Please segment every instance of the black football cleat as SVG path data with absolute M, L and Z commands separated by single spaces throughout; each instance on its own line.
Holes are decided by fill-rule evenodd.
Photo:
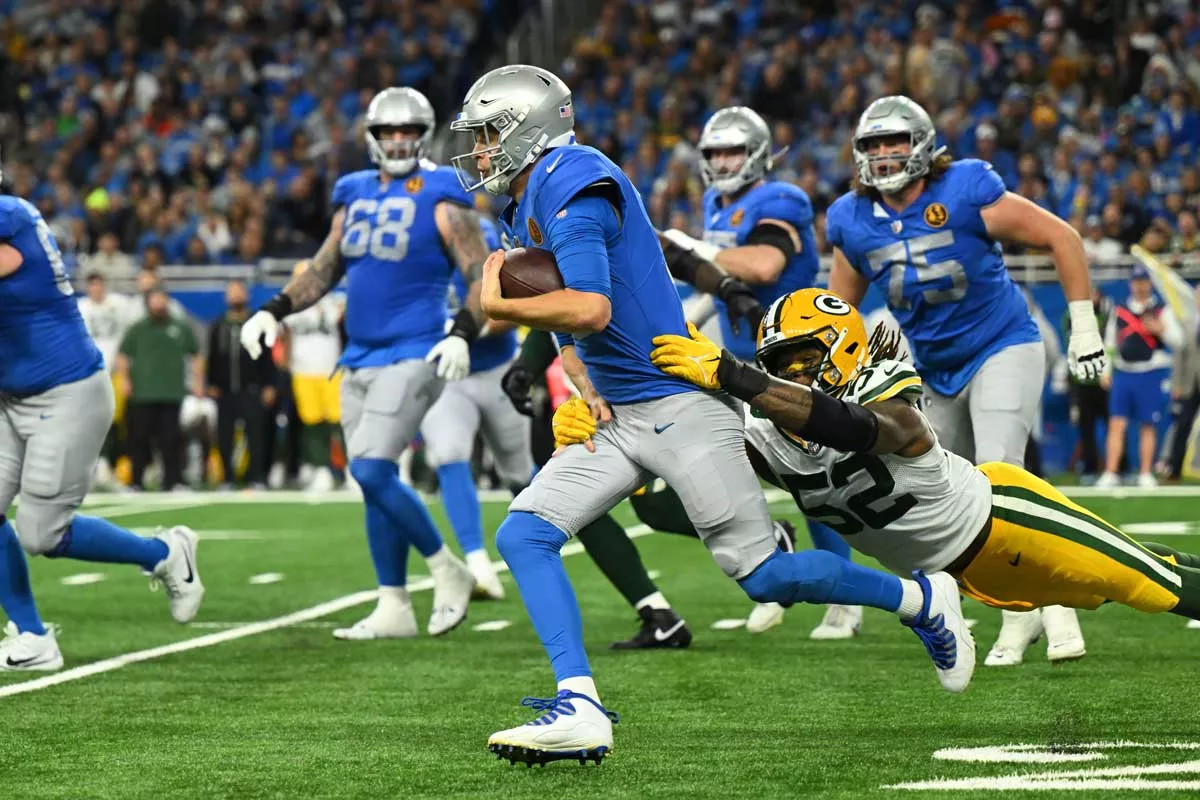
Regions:
M 684 620 L 671 609 L 653 609 L 647 606 L 637 610 L 642 626 L 631 639 L 612 643 L 611 648 L 617 650 L 664 648 L 672 648 L 681 649 L 690 646 L 692 635 Z

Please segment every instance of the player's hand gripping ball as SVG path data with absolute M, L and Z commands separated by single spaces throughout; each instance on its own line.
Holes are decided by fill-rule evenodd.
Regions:
M 504 253 L 504 262 L 500 270 L 500 283 L 502 298 L 525 298 L 537 296 L 566 288 L 553 253 L 547 250 L 531 247 L 510 249 Z

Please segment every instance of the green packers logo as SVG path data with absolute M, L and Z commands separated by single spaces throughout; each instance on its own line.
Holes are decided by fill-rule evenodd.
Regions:
M 730 225 L 735 227 L 740 225 L 745 216 L 745 211 L 742 209 L 738 209 L 730 216 Z
M 423 178 L 420 176 L 415 176 L 408 179 L 405 184 L 406 193 L 413 194 L 419 193 L 423 187 Z
M 527 221 L 527 226 L 530 238 L 534 245 L 539 246 L 543 243 L 543 236 L 538 225 L 532 217 L 529 217 Z
M 924 214 L 924 220 L 930 227 L 939 228 L 945 225 L 948 220 L 948 212 L 943 204 L 935 202 L 926 207 Z

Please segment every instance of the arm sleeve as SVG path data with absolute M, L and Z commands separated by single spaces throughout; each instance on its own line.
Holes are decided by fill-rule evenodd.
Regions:
M 566 287 L 576 291 L 597 293 L 611 298 L 611 284 L 607 246 L 608 236 L 615 236 L 621 228 L 616 213 L 609 201 L 598 196 L 574 197 L 546 224 L 546 236 L 549 248 L 554 254 Z
M 1003 180 L 989 163 L 981 161 L 976 163 L 976 174 L 972 175 L 969 184 L 969 190 L 972 203 L 980 208 L 985 208 L 997 202 L 1005 193 L 1007 189 Z
M 827 213 L 825 226 L 826 228 L 826 239 L 829 246 L 838 248 L 844 251 L 844 241 L 843 232 L 839 217 L 835 207 L 831 207 Z
M 333 188 L 331 196 L 330 213 L 334 212 L 339 208 L 349 205 L 354 190 L 353 185 L 352 176 L 345 176 L 337 180 Z

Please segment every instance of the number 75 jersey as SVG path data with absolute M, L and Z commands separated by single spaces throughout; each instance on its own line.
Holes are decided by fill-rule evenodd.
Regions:
M 827 211 L 827 240 L 841 251 L 855 270 L 880 289 L 912 347 L 915 363 L 929 387 L 941 395 L 956 396 L 988 357 L 1009 346 L 1041 340 L 1020 290 L 1008 273 L 999 244 L 988 235 L 980 212 L 1004 196 L 1004 183 L 986 161 L 969 159 L 954 161 L 940 179 L 928 181 L 925 189 L 903 212 L 895 212 L 882 202 L 850 192 L 839 198 Z
M 915 569 L 938 571 L 944 569 L 967 548 L 981 530 L 991 510 L 991 486 L 985 475 L 969 462 L 935 444 L 927 453 L 912 459 L 889 454 L 844 453 L 803 441 L 779 429 L 770 421 L 747 412 L 746 438 L 773 473 L 762 476 L 789 491 L 806 517 L 825 523 L 840 533 L 854 549 L 875 558 L 892 571 L 904 575 Z M 921 380 L 911 365 L 896 361 L 882 361 L 865 369 L 848 389 L 844 400 L 867 405 L 896 397 L 917 404 L 921 393 Z

